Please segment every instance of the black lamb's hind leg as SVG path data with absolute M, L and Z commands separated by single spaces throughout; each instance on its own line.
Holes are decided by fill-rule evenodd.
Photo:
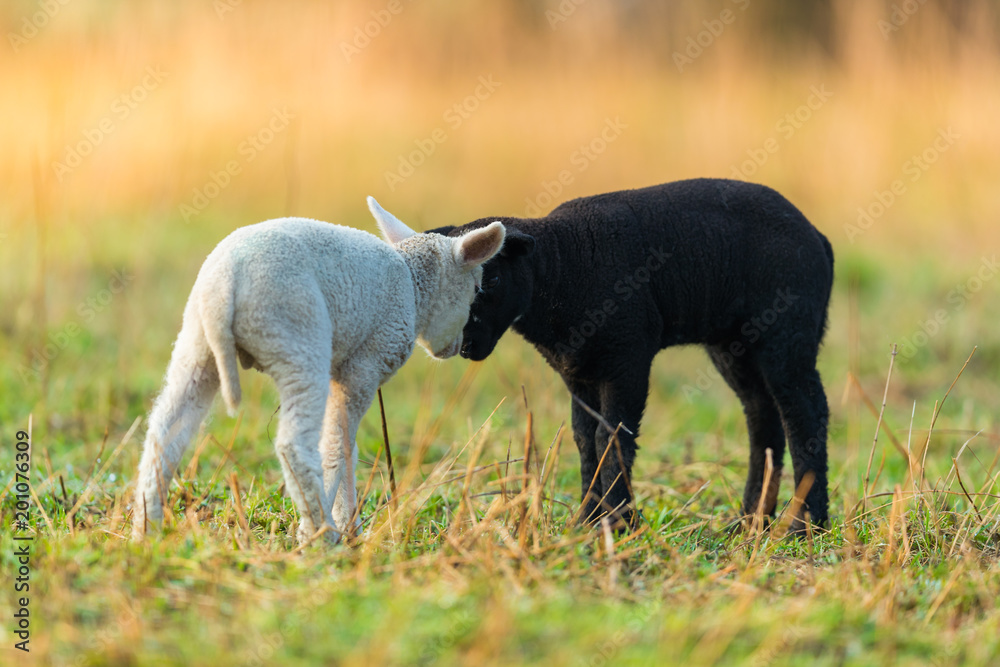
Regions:
M 609 515 L 613 528 L 622 529 L 634 527 L 635 519 L 631 481 L 631 473 L 637 449 L 636 439 L 648 395 L 650 364 L 648 363 L 622 378 L 603 382 L 600 387 L 600 412 L 613 431 L 608 430 L 603 424 L 598 424 L 595 438 L 599 459 L 603 457 L 600 472 L 604 493 L 602 504 L 602 511 Z
M 744 519 L 754 516 L 759 509 L 766 473 L 766 450 L 771 448 L 773 469 L 768 487 L 764 494 L 763 515 L 771 518 L 775 515 L 785 452 L 785 436 L 779 411 L 769 391 L 752 353 L 743 348 L 743 355 L 733 355 L 724 345 L 707 347 L 710 357 L 719 372 L 741 401 L 747 424 L 750 449 L 748 474 L 741 509 Z
M 827 431 L 829 412 L 826 398 L 819 374 L 815 367 L 815 353 L 809 358 L 798 357 L 789 359 L 787 353 L 776 353 L 761 361 L 761 368 L 771 393 L 779 408 L 786 433 L 793 465 L 796 490 L 807 476 L 812 476 L 801 510 L 792 522 L 791 531 L 796 534 L 804 530 L 804 512 L 808 511 L 813 523 L 824 527 L 828 524 Z
M 573 397 L 572 402 L 572 427 L 575 442 L 579 451 L 581 479 L 581 507 L 578 514 L 578 519 L 582 524 L 593 522 L 599 514 L 599 501 L 604 492 L 597 470 L 599 456 L 594 439 L 598 422 L 580 403 L 581 401 L 595 411 L 599 409 L 598 394 L 593 386 L 580 383 L 566 383 Z

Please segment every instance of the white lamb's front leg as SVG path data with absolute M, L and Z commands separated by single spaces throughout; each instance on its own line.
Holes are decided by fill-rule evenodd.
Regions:
M 355 534 L 361 523 L 360 513 L 357 507 L 356 472 L 357 468 L 358 452 L 355 438 L 357 429 L 355 428 L 350 431 L 348 442 L 350 451 L 345 447 L 345 464 L 336 495 L 333 501 L 332 516 L 334 522 L 344 533 Z
M 378 370 L 379 366 L 373 363 L 362 363 L 356 359 L 331 383 L 330 402 L 336 405 L 328 404 L 321 451 L 324 464 L 324 486 L 328 494 L 333 494 L 332 517 L 335 525 L 343 532 L 354 532 L 360 525 L 361 521 L 357 506 L 356 474 L 358 453 L 356 438 L 361 420 L 371 405 L 381 379 Z
M 352 447 L 353 438 L 351 436 L 348 409 L 348 397 L 344 387 L 336 381 L 331 381 L 323 426 L 323 435 L 319 445 L 323 471 L 324 505 L 338 531 L 345 533 L 352 532 L 349 521 L 354 512 L 355 502 L 350 502 L 350 512 L 345 519 L 341 509 L 349 489 L 351 498 L 355 496 L 354 481 L 357 456 L 356 447 Z

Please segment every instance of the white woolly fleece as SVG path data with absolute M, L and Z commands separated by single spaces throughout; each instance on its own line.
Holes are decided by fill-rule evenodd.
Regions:
M 501 249 L 505 228 L 498 222 L 459 238 L 415 233 L 369 198 L 369 206 L 389 244 L 363 231 L 302 218 L 283 218 L 240 228 L 224 239 L 206 259 L 192 289 L 167 371 L 165 385 L 150 414 L 135 497 L 133 536 L 141 539 L 148 524 L 160 522 L 169 483 L 181 457 L 220 388 L 229 413 L 234 415 L 241 398 L 237 361 L 273 376 L 281 398 L 281 416 L 275 445 L 289 492 L 300 512 L 299 541 L 309 539 L 319 528 L 330 523 L 329 540 L 333 542 L 357 525 L 354 473 L 357 458 L 356 431 L 378 388 L 405 363 L 417 341 L 439 359 L 457 354 L 483 264 Z

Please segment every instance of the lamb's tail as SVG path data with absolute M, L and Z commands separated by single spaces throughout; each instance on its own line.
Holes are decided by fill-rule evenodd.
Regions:
M 222 395 L 230 416 L 235 416 L 241 397 L 238 369 L 237 349 L 233 333 L 234 309 L 234 295 L 232 285 L 228 285 L 223 290 L 207 290 L 200 301 L 200 311 L 202 327 L 209 347 L 215 358 L 220 379 Z
M 827 238 L 822 233 L 817 231 L 817 232 L 824 248 L 825 253 L 828 260 L 831 273 L 831 279 L 830 283 L 827 287 L 826 301 L 824 305 L 823 316 L 819 332 L 819 338 L 822 339 L 827 329 L 828 321 L 828 309 L 830 298 L 832 291 L 832 282 L 834 263 L 834 255 L 832 246 Z

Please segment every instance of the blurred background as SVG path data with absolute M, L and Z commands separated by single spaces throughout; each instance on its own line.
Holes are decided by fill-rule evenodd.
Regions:
M 250 648 L 284 642 L 282 664 L 307 664 L 309 656 L 353 656 L 343 664 L 390 664 L 392 655 L 473 664 L 597 664 L 608 646 L 629 646 L 617 659 L 720 665 L 756 646 L 757 664 L 784 664 L 793 649 L 827 663 L 869 660 L 862 647 L 880 646 L 883 664 L 940 664 L 995 650 L 995 502 L 982 499 L 974 520 L 957 488 L 994 494 L 1000 416 L 1000 4 L 994 0 L 350 0 L 2 0 L 0 24 L 0 443 L 33 423 L 32 508 L 38 541 L 32 556 L 32 655 L 58 663 L 261 664 Z M 570 416 L 570 399 L 561 381 L 520 337 L 509 332 L 485 362 L 432 361 L 420 349 L 384 389 L 388 427 L 400 484 L 427 482 L 405 533 L 332 552 L 294 552 L 295 519 L 272 448 L 279 402 L 269 377 L 242 372 L 243 403 L 237 420 L 216 404 L 170 492 L 189 521 L 143 546 L 124 543 L 145 418 L 160 386 L 190 288 L 207 253 L 236 227 L 293 214 L 377 231 L 364 202 L 368 194 L 418 230 L 494 215 L 541 215 L 570 198 L 694 177 L 728 177 L 763 183 L 785 194 L 832 241 L 836 258 L 830 325 L 818 363 L 832 408 L 829 443 L 832 537 L 806 556 L 792 545 L 742 571 L 745 554 L 723 531 L 739 510 L 748 450 L 742 407 L 699 348 L 670 349 L 656 359 L 632 485 L 654 541 L 626 563 L 617 589 L 617 561 L 578 541 L 565 526 L 579 495 L 578 456 L 568 436 L 552 458 L 553 481 L 542 534 L 544 580 L 534 587 L 535 556 L 511 560 L 497 537 L 467 528 L 464 506 L 485 510 L 518 464 L 483 468 L 468 499 L 468 477 L 437 482 L 444 469 L 519 457 L 531 422 L 538 448 L 548 448 Z M 379 499 L 388 494 L 378 407 L 361 422 L 358 479 L 365 521 L 385 522 Z M 887 496 L 908 482 L 907 449 L 918 454 L 926 444 L 926 486 L 942 492 L 903 523 L 898 570 L 890 559 L 901 511 Z M 241 490 L 254 527 L 248 549 L 239 549 L 234 506 Z M 469 536 L 475 555 L 452 567 L 453 536 Z M 866 521 L 851 522 L 866 492 L 880 504 Z M 0 488 L 11 489 L 13 457 L 0 457 Z M 0 490 L 0 523 L 13 515 L 14 495 Z M 886 402 L 878 443 L 872 443 L 884 391 Z M 659 613 L 638 602 L 670 600 Z M 899 346 L 887 391 L 891 344 Z M 780 500 L 791 497 L 788 465 Z
M 834 411 L 833 448 L 850 451 L 871 433 L 850 373 L 876 402 L 882 390 L 891 342 L 900 345 L 887 420 L 904 427 L 915 400 L 922 425 L 972 349 L 979 348 L 948 404 L 953 427 L 995 430 L 1000 345 L 995 254 L 1000 244 L 1000 8 L 988 0 L 646 1 L 568 0 L 289 2 L 191 0 L 6 0 L 1 8 L 0 167 L 0 387 L 0 420 L 23 423 L 30 411 L 58 457 L 91 456 L 105 428 L 119 434 L 147 410 L 160 382 L 188 292 L 204 256 L 233 228 L 269 218 L 296 214 L 376 231 L 364 204 L 369 193 L 414 228 L 425 229 L 491 215 L 541 215 L 568 198 L 692 177 L 729 177 L 765 183 L 786 195 L 834 243 L 837 284 L 821 367 Z M 746 456 L 740 407 L 723 383 L 701 377 L 712 370 L 700 349 L 665 353 L 657 363 L 646 431 L 649 448 L 696 434 L 738 430 L 717 438 L 739 463 Z M 455 406 L 454 437 L 479 424 L 503 396 L 513 417 L 524 385 L 549 435 L 569 416 L 568 395 L 531 349 L 511 333 Z M 391 426 L 403 441 L 429 424 L 471 366 L 460 360 L 436 365 L 419 353 L 387 390 Z M 248 404 L 273 395 L 266 379 L 246 374 Z M 273 403 L 245 427 L 259 436 L 270 417 Z M 378 419 L 368 418 L 364 436 L 378 442 Z

